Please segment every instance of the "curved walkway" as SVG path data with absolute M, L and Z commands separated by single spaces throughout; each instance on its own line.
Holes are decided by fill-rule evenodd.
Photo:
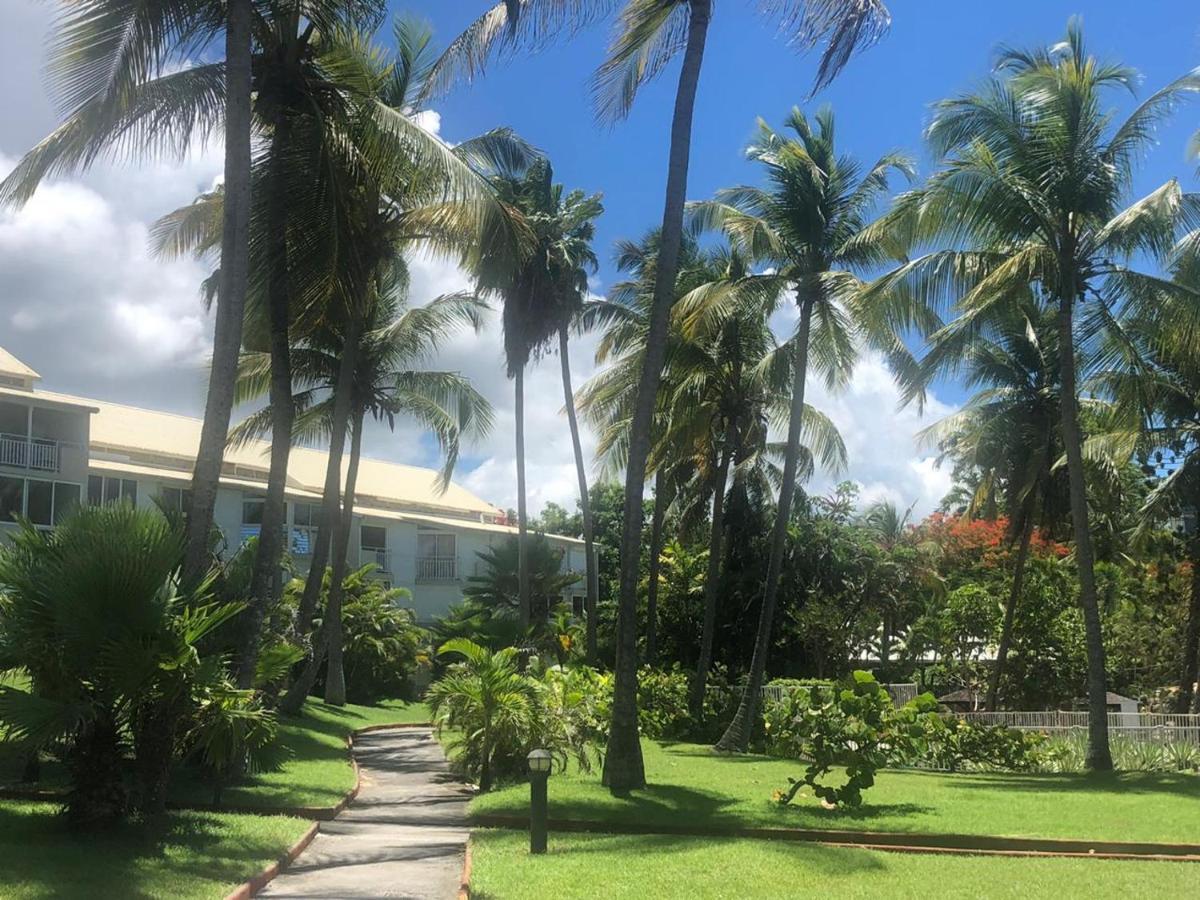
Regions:
M 367 733 L 355 738 L 354 755 L 360 768 L 361 786 L 357 797 L 336 820 L 322 823 L 318 835 L 300 857 L 256 896 L 274 898 L 327 898 L 345 900 L 364 898 L 418 898 L 422 900 L 450 900 L 457 896 L 469 831 L 465 814 L 469 791 L 451 775 L 442 749 L 428 728 L 400 728 Z

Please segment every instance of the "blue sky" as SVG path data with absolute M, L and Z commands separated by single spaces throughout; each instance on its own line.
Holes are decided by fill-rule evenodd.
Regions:
M 209 267 L 193 260 L 160 261 L 147 252 L 147 232 L 154 219 L 214 185 L 222 172 L 221 143 L 196 141 L 183 159 L 100 161 L 87 173 L 73 173 L 44 186 L 24 210 L 0 210 L 0 344 L 44 374 L 47 389 L 195 415 L 203 411 L 213 323 L 199 302 L 198 286 Z M 793 53 L 753 11 L 759 0 L 718 0 L 698 101 L 689 197 L 704 198 L 720 187 L 757 178 L 741 153 L 759 115 L 777 124 L 792 105 L 834 104 L 842 149 L 868 161 L 897 146 L 919 154 L 930 102 L 963 90 L 986 75 L 997 43 L 1036 45 L 1058 41 L 1071 14 L 1082 13 L 1093 52 L 1134 65 L 1145 75 L 1143 96 L 1200 63 L 1200 7 L 1172 0 L 978 3 L 967 0 L 893 0 L 894 27 L 882 44 L 855 58 L 833 86 L 809 101 L 815 61 Z M 599 27 L 539 54 L 493 66 L 486 77 L 437 102 L 441 134 L 453 141 L 509 124 L 551 156 L 559 179 L 569 186 L 605 193 L 607 211 L 598 228 L 599 291 L 617 279 L 609 258 L 616 238 L 638 237 L 661 220 L 667 140 L 676 69 L 644 90 L 629 120 L 608 131 L 594 124 L 587 80 L 602 57 L 608 29 Z M 915 435 L 965 399 L 957 384 L 938 385 L 926 415 L 897 407 L 898 393 L 880 360 L 864 358 L 844 392 L 835 395 L 814 384 L 809 399 L 835 421 L 850 450 L 846 473 L 819 473 L 808 488 L 821 493 L 843 476 L 860 482 L 866 500 L 888 497 L 923 514 L 934 508 L 950 482 Z M 22 85 L 0 95 L 0 173 L 59 121 L 39 78 L 54 7 L 44 0 L 1 0 L 0 83 Z M 436 365 L 468 376 L 497 409 L 494 431 L 466 450 L 455 477 L 480 496 L 506 507 L 514 506 L 513 397 L 503 369 L 499 323 L 493 317 L 481 334 L 458 333 L 441 348 Z M 550 501 L 574 507 L 576 482 L 556 358 L 534 367 L 526 381 L 528 479 L 531 511 Z M 1188 190 L 1200 189 L 1184 151 L 1189 135 L 1200 126 L 1200 101 L 1182 110 L 1139 175 L 1136 188 L 1142 193 L 1177 175 Z M 488 0 L 411 0 L 393 7 L 429 18 L 443 46 L 487 6 Z M 380 428 L 368 434 L 368 454 L 405 462 L 436 465 L 436 453 L 425 434 L 403 422 L 394 435 Z M 413 303 L 470 286 L 470 279 L 449 260 L 414 259 Z M 571 362 L 576 387 L 594 373 L 594 335 L 574 343 Z M 584 427 L 584 449 L 590 455 L 596 438 Z M 1133 100 L 1113 97 L 1127 110 Z
M 714 17 L 698 99 L 688 197 L 704 198 L 720 187 L 758 177 L 740 153 L 759 115 L 777 124 L 791 106 L 834 105 L 840 148 L 868 161 L 895 147 L 916 153 L 924 173 L 931 167 L 920 138 L 932 102 L 966 89 L 987 75 L 997 44 L 1029 46 L 1058 41 L 1071 14 L 1082 14 L 1092 52 L 1133 65 L 1143 74 L 1142 97 L 1200 63 L 1200 10 L 1194 3 L 1168 2 L 1010 0 L 999 5 L 948 0 L 894 0 L 892 31 L 880 44 L 855 58 L 833 85 L 810 99 L 815 58 L 795 53 L 756 12 L 753 0 L 720 0 Z M 588 78 L 603 52 L 609 30 L 601 25 L 540 53 L 494 65 L 485 77 L 438 102 L 444 136 L 455 141 L 498 125 L 509 125 L 549 154 L 559 179 L 569 186 L 605 193 L 606 211 L 598 230 L 601 287 L 617 278 L 610 259 L 614 239 L 636 236 L 660 220 L 669 124 L 677 68 L 644 90 L 630 119 L 609 130 L 595 124 L 589 103 Z M 1160 135 L 1160 144 L 1139 174 L 1137 189 L 1143 193 L 1174 175 L 1196 190 L 1195 168 L 1184 160 L 1188 136 L 1200 126 L 1200 104 L 1185 108 Z M 419 13 L 434 25 L 439 47 L 457 33 L 486 5 L 478 0 L 429 0 L 393 6 Z M 1113 94 L 1114 108 L 1129 109 L 1135 101 Z M 944 388 L 944 399 L 958 401 L 962 394 L 953 385 Z

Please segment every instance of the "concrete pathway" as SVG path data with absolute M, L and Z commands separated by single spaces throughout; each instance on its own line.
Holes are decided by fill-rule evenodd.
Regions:
M 443 751 L 429 728 L 406 728 L 368 733 L 355 740 L 355 756 L 360 767 L 362 783 L 357 799 L 335 820 L 321 823 L 318 836 L 290 867 L 256 896 L 274 898 L 329 898 L 333 900 L 357 900 L 361 898 L 413 898 L 417 900 L 453 900 L 457 895 L 469 830 L 465 821 L 469 791 L 451 775 Z

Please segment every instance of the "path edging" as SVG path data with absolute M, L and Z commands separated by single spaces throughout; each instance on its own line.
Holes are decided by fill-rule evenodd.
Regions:
M 313 822 L 302 837 L 279 859 L 269 865 L 257 875 L 241 884 L 225 896 L 224 900 L 249 900 L 290 865 L 311 843 L 319 831 L 319 823 Z
M 723 828 L 598 822 L 585 820 L 549 819 L 550 829 L 564 832 L 649 835 L 654 834 L 700 837 L 728 837 L 816 843 L 829 846 L 838 845 L 891 851 L 1013 856 L 1051 856 L 1200 862 L 1200 845 L 1140 842 L 1008 837 L 985 835 L 944 834 L 738 827 Z M 472 826 L 517 829 L 528 829 L 528 817 L 488 814 L 470 816 Z
M 472 865 L 472 850 L 470 834 L 465 845 L 463 866 L 460 878 L 460 884 L 457 896 L 457 900 L 470 900 L 470 880 Z

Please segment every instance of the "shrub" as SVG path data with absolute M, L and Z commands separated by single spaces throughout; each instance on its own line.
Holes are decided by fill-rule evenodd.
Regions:
M 653 739 L 675 739 L 691 734 L 694 724 L 688 705 L 689 675 L 677 665 L 669 669 L 641 668 L 638 678 L 638 701 L 639 727 L 643 736 Z
M 495 652 L 461 637 L 444 643 L 437 655 L 461 657 L 426 694 L 436 728 L 455 732 L 450 744 L 457 766 L 468 776 L 477 779 L 481 790 L 488 790 L 497 779 L 524 776 L 527 753 L 536 748 L 548 749 L 561 769 L 573 756 L 585 770 L 590 768 L 597 740 L 607 729 L 607 710 L 603 691 L 591 691 L 598 683 L 589 670 L 569 671 L 554 669 L 537 676 L 518 671 L 518 650 L 509 647 Z
M 789 788 L 775 791 L 774 800 L 783 805 L 790 803 L 805 784 L 827 804 L 856 807 L 862 804 L 862 792 L 873 785 L 876 771 L 909 744 L 923 740 L 925 732 L 921 716 L 935 708 L 936 702 L 928 693 L 896 710 L 887 692 L 868 671 L 855 671 L 850 679 L 835 687 L 801 686 L 782 701 L 772 705 L 765 724 L 769 744 L 776 755 L 809 762 L 802 779 L 789 778 Z M 844 768 L 845 780 L 839 785 L 825 783 L 835 766 Z
M 346 593 L 343 610 L 344 664 L 348 698 L 351 702 L 370 705 L 384 699 L 413 699 L 413 678 L 418 666 L 418 659 L 426 642 L 426 633 L 416 625 L 412 612 L 396 604 L 410 595 L 403 589 L 385 589 L 382 584 L 367 577 L 369 568 L 352 574 L 345 582 Z
M 931 713 L 921 717 L 923 733 L 916 759 L 940 768 L 952 771 L 967 769 L 1014 771 L 1028 771 L 1039 766 L 1044 738 L 1039 734 L 998 725 L 990 725 L 968 722 L 953 716 L 943 716 Z

